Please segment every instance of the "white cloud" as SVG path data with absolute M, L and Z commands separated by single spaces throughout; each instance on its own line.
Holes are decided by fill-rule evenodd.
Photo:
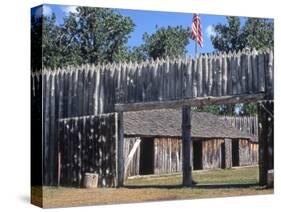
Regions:
M 43 6 L 43 15 L 46 16 L 51 16 L 53 11 L 52 10 L 50 6 L 44 5 Z
M 215 35 L 216 33 L 214 29 L 214 26 L 213 25 L 209 25 L 206 29 L 207 36 L 210 38 L 210 37 Z
M 67 14 L 70 13 L 77 13 L 77 9 L 76 11 L 77 7 L 78 6 L 62 6 L 62 8 L 61 8 L 63 12 Z

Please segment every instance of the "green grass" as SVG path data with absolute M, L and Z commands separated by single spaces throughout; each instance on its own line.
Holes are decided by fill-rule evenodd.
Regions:
M 258 167 L 248 167 L 246 168 L 228 169 L 224 170 L 196 171 L 193 172 L 193 179 L 198 185 L 213 184 L 253 184 L 257 183 L 258 175 Z M 174 175 L 159 176 L 145 177 L 139 177 L 131 179 L 126 180 L 125 184 L 128 185 L 180 185 L 182 181 L 182 174 L 176 174 Z
M 271 194 L 273 193 L 273 189 L 267 189 L 257 186 L 258 167 L 248 167 L 244 168 L 225 170 L 199 171 L 193 172 L 193 179 L 198 183 L 196 186 L 189 188 L 180 186 L 181 182 L 181 175 L 179 174 L 163 176 L 143 177 L 132 179 L 128 179 L 125 183 L 125 187 L 121 188 L 99 188 L 93 189 L 54 187 L 43 187 L 43 207 L 47 208 L 52 207 L 61 207 L 87 205 L 113 204 L 122 203 L 128 203 L 148 201 L 174 200 L 185 199 L 224 197 L 246 195 Z M 244 186 L 235 186 L 234 184 L 247 184 Z M 231 186 L 224 186 L 227 185 L 232 184 Z

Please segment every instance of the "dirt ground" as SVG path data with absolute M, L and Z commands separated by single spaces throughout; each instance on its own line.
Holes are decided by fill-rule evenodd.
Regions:
M 262 188 L 257 185 L 258 167 L 248 167 L 244 168 L 225 170 L 199 171 L 193 171 L 193 179 L 197 184 L 191 188 L 181 187 L 181 175 L 177 174 L 162 176 L 138 177 L 132 179 L 128 179 L 125 183 L 125 187 L 121 188 L 105 188 L 85 189 L 57 187 L 43 187 L 43 208 L 58 207 L 62 207 L 88 205 L 113 204 L 126 203 L 132 203 L 148 201 L 174 200 L 189 199 L 223 197 L 246 195 L 250 195 L 273 194 L 273 189 Z

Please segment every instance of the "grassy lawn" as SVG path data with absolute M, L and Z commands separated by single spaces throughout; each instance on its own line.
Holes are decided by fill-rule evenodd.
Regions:
M 201 171 L 197 171 L 193 172 L 193 179 L 197 182 L 196 186 L 190 188 L 180 187 L 181 175 L 179 174 L 163 176 L 143 177 L 139 177 L 132 179 L 128 179 L 125 183 L 125 187 L 116 189 L 114 188 L 104 188 L 88 189 L 44 187 L 43 190 L 43 207 L 64 207 L 69 206 L 92 205 L 106 204 L 127 203 L 148 201 L 165 200 L 188 199 L 202 198 L 221 197 L 241 195 L 272 194 L 274 189 L 264 189 L 256 185 L 257 181 L 258 171 L 257 167 L 248 168 L 244 168 L 225 170 Z
M 241 168 L 221 170 L 213 170 L 209 171 L 203 170 L 197 171 L 193 171 L 193 179 L 198 185 L 223 184 L 256 184 L 258 179 L 258 167 L 248 167 L 246 168 Z M 126 185 L 180 185 L 182 180 L 182 174 L 176 174 L 174 175 L 159 176 L 143 177 L 138 177 L 130 179 L 125 182 Z

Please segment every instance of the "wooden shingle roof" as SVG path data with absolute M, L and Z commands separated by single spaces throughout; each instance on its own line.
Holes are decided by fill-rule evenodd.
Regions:
M 160 110 L 141 111 L 135 112 L 124 112 L 124 134 L 128 136 L 161 136 L 179 137 L 182 135 L 181 130 L 181 110 L 175 109 L 164 109 Z M 224 120 L 217 116 L 209 113 L 201 112 L 192 112 L 192 137 L 201 138 L 244 138 L 249 139 L 253 141 L 257 141 L 257 137 L 246 132 L 241 131 L 232 126 Z

